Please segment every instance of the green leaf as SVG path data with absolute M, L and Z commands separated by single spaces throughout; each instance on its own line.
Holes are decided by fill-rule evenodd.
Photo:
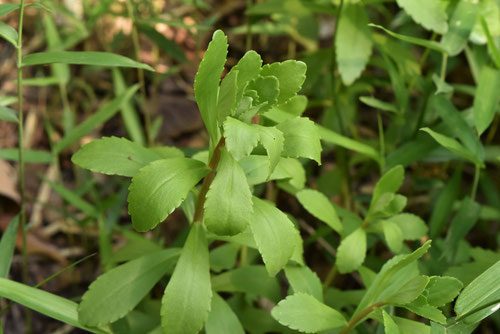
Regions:
M 259 135 L 259 140 L 262 144 L 262 145 L 266 150 L 270 161 L 269 166 L 269 175 L 271 175 L 280 161 L 281 154 L 284 148 L 284 136 L 282 132 L 275 127 L 269 127 L 261 126 L 256 124 L 252 124 L 252 127 L 258 131 Z
M 221 292 L 241 292 L 265 297 L 272 301 L 277 302 L 281 297 L 280 285 L 275 277 L 269 277 L 269 276 L 265 267 L 260 265 L 249 265 L 225 272 L 217 276 L 212 277 L 212 287 L 214 291 Z
M 4 278 L 0 278 L 0 296 L 9 299 L 14 302 L 18 303 L 47 316 L 75 327 L 83 329 L 95 333 L 109 333 L 109 332 L 96 329 L 92 329 L 84 326 L 78 321 L 77 304 L 72 301 L 39 289 L 38 289 L 13 281 Z
M 396 224 L 401 229 L 402 235 L 405 240 L 418 240 L 423 237 L 427 234 L 428 228 L 425 222 L 419 217 L 415 215 L 406 213 L 402 213 L 392 217 L 388 218 L 387 221 L 390 221 Z
M 297 240 L 296 236 L 298 233 L 293 224 L 284 213 L 269 202 L 253 196 L 253 203 L 254 213 L 250 222 L 251 229 L 253 233 L 255 241 L 261 254 L 267 270 L 270 276 L 274 276 L 286 265 L 288 261 L 293 255 Z
M 432 213 L 429 224 L 430 228 L 430 237 L 435 238 L 439 236 L 442 232 L 447 221 L 452 211 L 453 204 L 458 197 L 460 189 L 461 178 L 462 172 L 462 168 L 457 168 L 452 177 L 446 185 L 442 190 L 438 197 L 433 210 Z
M 479 17 L 480 24 L 485 36 L 487 41 L 488 49 L 497 68 L 498 69 L 500 70 L 500 52 L 496 45 L 488 27 L 488 23 L 482 13 Z M 495 17 L 494 20 L 496 20 Z
M 471 152 L 465 147 L 456 140 L 450 137 L 444 135 L 440 133 L 434 131 L 429 128 L 423 128 L 419 130 L 426 132 L 432 136 L 434 140 L 447 149 L 452 152 L 467 160 L 471 161 L 473 163 L 479 165 L 483 164 L 476 158 L 475 154 Z
M 260 75 L 248 83 L 247 90 L 253 90 L 257 92 L 257 99 L 253 101 L 258 105 L 268 102 L 268 105 L 273 105 L 277 103 L 277 99 L 280 93 L 280 83 L 278 80 L 278 78 L 272 75 L 266 76 L 260 76 Z
M 168 55 L 175 59 L 179 62 L 187 62 L 187 59 L 182 48 L 174 41 L 167 38 L 163 34 L 159 32 L 154 28 L 150 26 L 143 24 L 138 24 L 140 32 L 144 34 L 152 41 L 162 50 Z
M 0 242 L 0 278 L 6 278 L 9 272 L 15 247 L 15 242 L 17 237 L 19 222 L 19 217 L 15 216 L 11 221 L 3 233 Z
M 208 244 L 206 238 L 204 229 L 201 223 L 196 222 L 192 226 L 173 274 L 165 290 L 162 300 L 161 312 L 163 333 L 168 334 L 196 334 L 201 330 L 208 316 L 210 309 L 212 294 L 210 276 Z
M 478 8 L 478 2 L 471 0 L 460 0 L 457 5 L 451 17 L 448 30 L 441 40 L 441 44 L 447 49 L 450 56 L 454 56 L 459 54 L 464 49 L 466 45 L 474 25 L 477 20 Z
M 412 302 L 403 306 L 405 308 L 416 314 L 428 319 L 435 321 L 442 324 L 446 324 L 446 318 L 443 314 L 441 310 L 433 306 L 428 304 L 427 300 L 424 296 L 420 296 Z
M 351 85 L 361 74 L 368 62 L 372 51 L 373 41 L 372 43 L 371 32 L 368 26 L 369 20 L 365 10 L 364 5 L 360 3 L 346 2 L 342 7 L 338 24 L 338 31 L 336 32 L 335 45 L 336 60 L 342 80 L 345 85 Z
M 439 43 L 434 41 L 408 36 L 402 35 L 391 31 L 387 29 L 382 26 L 374 24 L 369 24 L 369 26 L 380 29 L 384 31 L 391 36 L 400 40 L 427 48 L 436 51 L 443 53 L 448 53 L 445 47 Z
M 398 326 L 394 321 L 390 315 L 384 310 L 382 310 L 383 317 L 384 323 L 385 334 L 402 334 L 399 327 Z
M 55 153 L 59 153 L 68 146 L 88 133 L 95 128 L 108 120 L 134 95 L 139 86 L 135 85 L 126 90 L 124 93 L 114 99 L 73 129 L 68 133 L 55 145 L 54 149 Z
M 403 246 L 404 236 L 401 229 L 397 224 L 390 220 L 386 220 L 382 222 L 382 226 L 385 239 L 390 250 L 395 253 L 399 253 Z
M 490 125 L 498 109 L 498 105 L 500 100 L 500 94 L 497 93 L 500 91 L 500 71 L 487 66 L 484 66 L 481 70 L 478 85 L 474 99 L 474 123 L 479 135 L 481 135 Z
M 285 140 L 283 152 L 283 156 L 299 158 L 300 157 L 308 158 L 314 160 L 319 164 L 321 164 L 321 153 L 322 149 L 320 141 L 320 134 L 314 122 L 304 117 L 297 117 L 292 119 L 284 121 L 276 126 L 283 134 Z
M 216 272 L 220 272 L 224 270 L 228 270 L 234 268 L 236 263 L 238 253 L 240 249 L 240 245 L 233 243 L 228 243 L 222 245 L 215 248 L 210 251 L 210 266 L 212 271 Z
M 116 54 L 104 52 L 89 52 L 61 51 L 48 51 L 50 52 L 32 53 L 23 58 L 22 67 L 37 65 L 42 65 L 58 63 L 66 64 L 85 65 L 108 67 L 120 67 L 139 68 L 151 71 L 155 70 L 148 65 L 137 62 L 129 58 Z
M 44 26 L 47 38 L 48 50 L 51 51 L 62 51 L 61 48 L 62 42 L 57 28 L 51 16 L 47 14 L 44 17 Z M 66 85 L 70 78 L 70 72 L 68 64 L 51 64 L 51 71 L 53 75 L 57 80 L 57 84 L 62 85 Z
M 98 213 L 98 209 L 96 206 L 92 205 L 85 200 L 77 193 L 71 190 L 66 188 L 62 185 L 51 181 L 44 176 L 41 176 L 43 180 L 66 201 L 83 212 L 91 217 L 96 217 Z
M 219 334 L 223 333 L 240 334 L 246 334 L 238 318 L 230 307 L 223 298 L 222 298 L 215 292 L 212 297 L 211 308 L 205 327 L 206 334 Z
M 4 38 L 7 42 L 11 43 L 14 47 L 17 47 L 18 36 L 18 32 L 13 28 L 9 25 L 5 24 L 4 22 L 0 22 L 0 37 Z
M 358 228 L 342 240 L 337 250 L 337 255 L 336 264 L 340 273 L 347 273 L 351 272 L 355 270 L 361 266 L 364 261 L 366 254 L 367 244 L 367 240 L 366 231 L 362 228 Z
M 399 165 L 392 168 L 388 171 L 384 173 L 384 174 L 379 180 L 375 186 L 371 202 L 371 205 L 375 204 L 383 194 L 390 193 L 394 193 L 400 188 L 403 183 L 404 179 L 404 168 L 400 165 Z
M 142 299 L 148 294 L 153 287 L 170 269 L 180 252 L 178 249 L 172 248 L 148 254 L 114 268 L 101 275 L 90 285 L 88 290 L 83 296 L 78 309 L 79 320 L 84 324 L 90 326 L 99 326 L 111 323 L 123 317 L 137 306 Z
M 245 54 L 239 61 L 231 70 L 228 74 L 229 76 L 233 72 L 238 71 L 237 83 L 237 87 L 238 91 L 236 100 L 239 101 L 243 95 L 244 90 L 249 82 L 258 76 L 261 69 L 262 64 L 262 60 L 259 54 L 252 50 L 248 51 Z
M 7 3 L 5 4 L 0 4 L 0 16 L 2 16 L 6 15 L 19 8 L 19 5 L 17 4 L 11 4 Z
M 288 60 L 283 62 L 277 62 L 270 64 L 264 65 L 259 74 L 264 77 L 273 76 L 277 78 L 279 82 L 279 90 L 278 103 L 282 103 L 295 96 L 300 90 L 305 80 L 307 67 L 304 62 L 292 60 Z
M 230 71 L 224 78 L 221 83 L 217 105 L 217 116 L 219 124 L 223 124 L 228 116 L 234 115 L 238 103 L 237 96 L 237 92 L 238 88 L 237 85 L 238 71 Z
M 244 157 L 248 156 L 257 145 L 259 138 L 259 134 L 256 128 L 235 118 L 227 117 L 224 123 L 224 136 L 226 140 L 226 146 L 228 150 L 237 161 Z
M 281 301 L 272 309 L 271 314 L 278 322 L 292 329 L 307 333 L 314 333 L 334 328 L 341 327 L 346 325 L 346 321 L 342 314 L 319 301 L 311 295 L 303 293 L 296 293 Z
M 305 266 L 301 266 L 293 264 L 288 264 L 284 269 L 286 277 L 294 293 L 305 293 L 315 297 L 318 301 L 323 302 L 323 288 L 320 280 L 316 273 L 312 271 L 309 267 Z
M 461 290 L 463 286 L 462 282 L 457 279 L 453 277 L 445 277 L 434 276 L 430 278 L 429 284 L 426 287 L 424 294 L 426 298 L 428 303 L 433 306 L 439 307 L 443 306 L 452 301 L 457 297 Z
M 140 170 L 132 179 L 132 183 L 129 189 L 130 193 L 128 197 L 129 209 L 129 213 L 132 217 L 132 222 L 136 230 L 142 232 L 147 231 L 153 228 L 177 208 L 186 197 L 191 189 L 209 172 L 203 163 L 196 160 L 185 158 L 174 158 L 154 161 Z
M 334 230 L 340 234 L 342 234 L 343 227 L 333 206 L 329 199 L 324 195 L 318 191 L 311 189 L 304 189 L 297 193 L 296 196 L 299 201 L 306 210 L 314 216 L 324 222 Z
M 397 107 L 390 103 L 383 101 L 380 100 L 370 96 L 360 96 L 359 99 L 362 103 L 376 109 L 390 112 L 397 113 L 398 111 Z
M 416 299 L 426 288 L 430 280 L 428 276 L 419 275 L 412 279 L 404 286 L 394 294 L 386 299 L 386 302 L 390 304 L 395 304 L 404 305 L 409 303 Z
M 76 153 L 72 157 L 72 162 L 81 167 L 92 171 L 110 175 L 118 175 L 132 177 L 143 167 L 149 163 L 156 160 L 163 159 L 160 155 L 153 151 L 139 145 L 124 138 L 110 137 L 105 137 L 93 141 L 85 145 Z
M 27 163 L 40 163 L 49 164 L 53 162 L 53 156 L 50 152 L 46 151 L 28 150 L 24 149 L 24 161 Z M 18 161 L 19 157 L 19 153 L 18 149 L 0 149 L 0 159 L 4 159 L 14 161 Z
M 243 232 L 248 225 L 253 211 L 252 206 L 252 195 L 246 179 L 245 172 L 239 164 L 227 151 L 222 149 L 221 159 L 218 167 L 216 175 L 208 191 L 204 208 L 204 221 L 208 230 L 217 235 L 234 235 Z
M 195 97 L 202 117 L 214 146 L 218 138 L 217 119 L 217 105 L 218 99 L 220 78 L 223 71 L 226 60 L 228 46 L 227 42 L 227 38 L 221 30 L 216 30 L 201 62 L 195 78 L 194 87 Z
M 18 123 L 19 119 L 16 111 L 10 108 L 4 106 L 0 106 L 0 120 L 2 120 L 10 122 Z
M 396 0 L 399 6 L 405 10 L 412 18 L 417 23 L 428 29 L 440 34 L 444 34 L 448 31 L 447 16 L 445 10 L 441 3 L 439 1 L 431 0 L 421 0 L 417 2 L 410 0 Z
M 377 275 L 375 279 L 368 289 L 365 295 L 354 312 L 354 316 L 358 314 L 367 307 L 375 303 L 383 301 L 406 285 L 408 281 L 409 281 L 418 275 L 418 270 L 416 267 L 415 262 L 427 252 L 431 245 L 431 241 L 427 241 L 426 243 L 412 253 L 407 255 L 399 255 L 386 262 Z
M 331 144 L 338 145 L 347 149 L 354 151 L 371 158 L 378 162 L 380 157 L 379 153 L 372 147 L 350 138 L 346 137 L 335 132 L 325 127 L 318 125 L 316 125 L 322 140 L 326 142 Z

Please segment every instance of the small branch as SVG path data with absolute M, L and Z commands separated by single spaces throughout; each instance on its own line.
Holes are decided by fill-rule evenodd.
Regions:
M 336 251 L 324 238 L 320 237 L 317 240 L 320 245 L 331 255 L 334 257 L 336 256 Z M 298 223 L 300 227 L 304 229 L 308 234 L 312 236 L 316 234 L 316 230 L 306 222 L 302 219 L 298 219 Z

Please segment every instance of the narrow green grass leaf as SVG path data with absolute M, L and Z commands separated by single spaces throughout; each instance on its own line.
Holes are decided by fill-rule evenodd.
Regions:
M 5 4 L 0 4 L 0 16 L 2 16 L 6 15 L 19 8 L 19 5 L 17 4 L 11 4 L 7 3 Z
M 473 27 L 477 20 L 478 8 L 479 10 L 478 2 L 473 0 L 460 0 L 458 3 L 451 17 L 448 30 L 441 40 L 441 44 L 447 49 L 450 56 L 456 56 L 465 48 Z
M 5 24 L 4 22 L 0 22 L 0 36 L 15 47 L 17 47 L 18 34 L 16 30 L 9 25 Z
M 389 314 L 384 310 L 382 310 L 384 327 L 385 331 L 386 334 L 402 334 L 398 326 Z
M 86 327 L 79 322 L 76 303 L 72 301 L 36 288 L 31 287 L 17 282 L 2 278 L 0 278 L 0 296 L 25 306 L 33 310 L 52 318 L 68 324 L 72 326 L 86 330 L 95 333 L 110 333 L 107 331 Z
M 192 226 L 173 274 L 166 288 L 162 299 L 161 314 L 161 321 L 164 334 L 196 334 L 201 330 L 208 316 L 210 310 L 212 295 L 210 276 L 208 244 L 206 238 L 204 229 L 200 222 L 196 222 Z
M 337 145 L 356 152 L 371 158 L 378 162 L 380 154 L 372 147 L 350 138 L 346 137 L 335 132 L 327 128 L 320 125 L 316 125 L 319 131 L 320 136 L 323 141 L 327 143 Z
M 345 326 L 347 322 L 340 312 L 322 303 L 312 296 L 304 293 L 296 293 L 281 301 L 272 309 L 271 314 L 278 322 L 292 329 L 307 333 L 315 333 L 334 328 Z
M 487 40 L 488 49 L 490 52 L 492 56 L 494 62 L 498 70 L 499 69 L 500 71 L 500 52 L 495 43 L 489 29 L 488 24 L 485 19 L 483 15 L 480 15 L 480 23 Z
M 217 105 L 218 99 L 220 78 L 223 71 L 228 49 L 227 38 L 221 30 L 217 30 L 214 34 L 201 62 L 195 78 L 194 87 L 195 97 L 202 117 L 213 144 L 217 142 L 218 137 L 217 116 Z
M 314 160 L 321 166 L 321 153 L 322 149 L 320 141 L 321 137 L 319 131 L 314 122 L 304 117 L 297 117 L 292 119 L 284 121 L 275 127 L 283 133 L 284 139 L 284 143 L 283 154 L 284 156 L 297 158 L 302 157 Z
M 323 302 L 323 287 L 319 278 L 316 273 L 312 271 L 309 267 L 305 266 L 301 266 L 293 264 L 288 264 L 284 269 L 286 277 L 294 293 L 305 293 L 310 295 L 317 299 L 318 301 Z
M 364 261 L 366 255 L 367 245 L 367 237 L 366 232 L 363 228 L 359 228 L 344 238 L 341 242 L 337 250 L 337 254 L 336 265 L 340 273 L 349 273 L 355 270 L 361 266 Z
M 121 113 L 124 123 L 127 132 L 132 140 L 142 146 L 146 146 L 146 141 L 144 131 L 138 114 L 131 100 L 129 100 L 122 105 L 121 109 Z M 112 71 L 113 84 L 115 96 L 117 97 L 124 93 L 127 89 L 125 81 L 122 74 L 121 70 L 117 68 L 113 68 Z
M 18 123 L 19 119 L 16 111 L 10 108 L 4 106 L 0 106 L 0 120 L 2 120 L 10 122 Z
M 249 155 L 256 146 L 257 146 L 259 138 L 259 132 L 251 125 L 232 117 L 227 117 L 223 125 L 224 129 L 224 136 L 226 140 L 226 145 L 227 149 L 237 161 Z
M 85 145 L 76 153 L 72 157 L 72 162 L 81 167 L 92 171 L 110 175 L 118 175 L 132 177 L 143 167 L 149 163 L 164 158 L 152 150 L 143 147 L 136 143 L 130 141 L 124 138 L 110 137 L 104 137 L 100 139 L 95 140 Z
M 446 33 L 448 29 L 447 19 L 447 15 L 443 5 L 439 1 L 431 0 L 421 0 L 417 2 L 410 0 L 396 0 L 398 6 L 404 9 L 412 18 L 415 22 L 421 25 L 425 28 L 440 34 Z
M 252 195 L 244 171 L 237 161 L 226 150 L 222 150 L 221 158 L 216 175 L 207 193 L 204 209 L 204 221 L 208 230 L 217 235 L 227 235 L 231 236 L 243 232 L 248 225 L 253 212 Z
M 49 51 L 63 51 L 60 50 L 62 43 L 58 30 L 52 18 L 48 13 L 44 17 L 44 27 L 46 32 L 48 48 Z M 58 85 L 66 85 L 70 79 L 70 75 L 69 64 L 64 64 L 56 63 L 51 65 L 52 75 L 57 81 Z
M 137 62 L 129 58 L 116 54 L 104 52 L 95 52 L 89 51 L 85 52 L 67 51 L 48 51 L 50 52 L 32 53 L 23 58 L 22 67 L 37 65 L 42 65 L 58 63 L 64 64 L 85 65 L 89 65 L 107 67 L 121 67 L 140 68 L 151 71 L 155 70 L 148 65 Z
M 383 101 L 380 100 L 370 96 L 362 96 L 358 99 L 363 103 L 371 107 L 379 110 L 391 112 L 396 113 L 398 112 L 398 109 L 393 104 Z
M 58 142 L 54 148 L 55 153 L 59 153 L 68 146 L 98 126 L 110 119 L 135 93 L 138 88 L 137 84 L 126 90 L 124 93 L 114 99 L 73 129 L 68 133 Z
M 359 3 L 347 2 L 342 7 L 338 24 L 338 30 L 336 33 L 335 43 L 336 59 L 342 80 L 345 85 L 351 85 L 361 74 L 368 62 L 372 51 L 373 43 L 370 30 L 368 26 L 369 20 L 363 4 Z
M 81 198 L 79 194 L 69 189 L 68 189 L 61 185 L 51 181 L 43 176 L 42 175 L 43 180 L 57 193 L 65 200 L 72 205 L 86 214 L 92 217 L 96 217 L 98 213 L 97 207 L 89 203 Z
M 78 316 L 81 323 L 90 326 L 99 326 L 111 323 L 123 317 L 138 305 L 137 304 L 148 294 L 153 287 L 169 270 L 179 254 L 180 250 L 172 248 L 147 254 L 110 270 L 98 277 L 89 287 L 86 293 L 83 295 L 82 300 L 78 308 Z
M 219 334 L 223 333 L 240 334 L 245 334 L 245 331 L 237 316 L 223 298 L 221 298 L 217 293 L 213 293 L 212 300 L 211 309 L 205 326 L 205 330 L 206 334 Z
M 17 237 L 19 222 L 19 217 L 15 216 L 10 222 L 8 226 L 3 233 L 0 242 L 0 278 L 6 278 L 10 269 L 11 264 L 13 255 L 14 255 L 15 243 Z
M 275 276 L 287 263 L 292 256 L 295 249 L 297 240 L 296 236 L 298 232 L 291 221 L 284 213 L 269 202 L 253 196 L 253 203 L 254 213 L 250 223 L 251 229 L 253 233 L 255 241 L 261 254 L 267 270 L 270 276 Z
M 325 223 L 338 233 L 342 234 L 343 227 L 339 219 L 336 211 L 329 199 L 324 195 L 318 191 L 311 189 L 304 189 L 297 193 L 296 196 L 299 201 L 306 210 L 314 216 L 319 219 Z
M 133 177 L 132 182 L 129 188 L 130 192 L 128 198 L 129 207 L 128 211 L 132 218 L 132 222 L 136 230 L 140 232 L 144 232 L 153 228 L 177 208 L 186 197 L 190 191 L 209 171 L 204 164 L 196 160 L 185 158 L 175 158 L 154 161 L 144 167 Z
M 475 154 L 471 152 L 465 147 L 456 140 L 450 137 L 444 135 L 440 133 L 434 131 L 429 128 L 423 128 L 419 130 L 426 132 L 430 135 L 442 146 L 461 157 L 475 164 L 482 165 L 482 163 L 476 158 Z
M 264 77 L 273 76 L 277 78 L 279 82 L 279 95 L 277 98 L 278 103 L 282 103 L 295 96 L 300 90 L 305 80 L 307 67 L 304 62 L 292 60 L 288 60 L 283 62 L 277 62 L 270 64 L 264 65 L 259 74 Z
M 493 120 L 496 112 L 498 111 L 498 106 L 500 99 L 500 94 L 497 93 L 500 91 L 500 70 L 496 70 L 485 65 L 481 70 L 478 85 L 474 99 L 474 123 L 479 135 L 480 135 L 489 127 Z
M 24 161 L 28 163 L 38 163 L 49 164 L 53 162 L 53 155 L 47 151 L 29 150 L 24 149 Z M 0 149 L 0 159 L 4 159 L 12 161 L 18 161 L 19 157 L 19 153 L 18 149 Z
M 387 29 L 382 26 L 374 24 L 369 24 L 369 26 L 380 29 L 384 31 L 391 36 L 400 40 L 427 48 L 436 51 L 443 53 L 448 53 L 444 46 L 437 42 L 429 40 L 414 37 L 402 35 L 391 31 Z

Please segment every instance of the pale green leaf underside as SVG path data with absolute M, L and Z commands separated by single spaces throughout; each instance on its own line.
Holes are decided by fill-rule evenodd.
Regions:
M 134 308 L 150 291 L 153 287 L 169 269 L 169 263 L 173 263 L 179 253 L 178 249 L 171 248 L 146 255 L 114 268 L 100 276 L 90 285 L 88 290 L 83 296 L 78 309 L 79 319 L 82 323 L 91 326 L 98 326 L 111 323 L 123 317 Z
M 384 31 L 391 36 L 400 40 L 417 45 L 437 51 L 443 53 L 447 53 L 447 49 L 443 45 L 438 42 L 404 35 L 393 32 L 387 29 L 382 26 L 370 23 L 369 26 L 374 27 L 380 29 Z
M 234 235 L 243 232 L 248 225 L 253 211 L 252 196 L 244 171 L 237 161 L 226 150 L 222 150 L 221 158 L 214 181 L 212 183 L 206 196 L 204 220 L 207 229 L 217 235 Z
M 338 246 L 336 264 L 340 273 L 347 273 L 351 272 L 355 270 L 361 266 L 364 261 L 366 254 L 367 243 L 366 236 L 366 231 L 362 228 L 358 228 L 342 240 L 339 247 Z
M 286 277 L 294 293 L 306 293 L 316 298 L 318 301 L 323 302 L 323 287 L 319 278 L 316 273 L 312 271 L 309 267 L 300 265 L 292 264 L 288 264 L 284 269 Z
M 340 234 L 342 233 L 342 226 L 334 207 L 328 198 L 324 195 L 318 191 L 311 189 L 304 189 L 296 194 L 297 198 L 307 211 L 317 218 L 324 222 L 334 230 Z
M 261 254 L 267 270 L 270 276 L 274 276 L 286 265 L 288 261 L 293 255 L 297 240 L 296 235 L 298 233 L 293 224 L 284 213 L 267 201 L 253 197 L 253 203 L 254 213 L 250 222 L 251 229 L 253 233 L 255 241 Z
M 226 140 L 226 145 L 227 149 L 232 155 L 234 159 L 239 160 L 244 157 L 250 155 L 253 149 L 257 146 L 259 138 L 259 134 L 253 126 L 232 117 L 228 117 L 224 123 L 224 136 Z
M 201 330 L 208 316 L 210 309 L 212 294 L 210 276 L 208 244 L 206 239 L 205 232 L 201 223 L 194 223 L 188 236 L 173 274 L 165 290 L 162 300 L 161 313 L 163 332 L 165 334 L 196 334 Z
M 336 310 L 322 303 L 312 296 L 304 293 L 296 293 L 283 300 L 274 307 L 271 312 L 272 316 L 280 323 L 292 329 L 307 333 L 315 333 L 334 328 L 345 326 L 346 324 L 345 318 Z
M 72 157 L 72 162 L 81 167 L 92 171 L 110 175 L 118 175 L 132 177 L 143 167 L 149 163 L 156 160 L 162 159 L 162 156 L 153 151 L 139 145 L 124 138 L 110 137 L 104 137 L 104 138 L 93 141 L 85 145 L 76 153 Z
M 144 167 L 133 177 L 128 198 L 129 207 L 128 211 L 132 218 L 132 222 L 136 230 L 143 232 L 153 228 L 177 208 L 186 197 L 188 193 L 209 171 L 204 164 L 196 160 L 185 158 L 161 159 L 153 162 Z
M 417 1 L 411 0 L 397 0 L 398 5 L 406 11 L 412 18 L 415 22 L 421 25 L 428 30 L 432 30 L 437 33 L 442 34 L 446 33 L 448 28 L 446 13 L 441 3 L 435 0 L 421 0 Z
M 213 293 L 212 300 L 211 308 L 205 327 L 206 334 L 219 334 L 223 333 L 240 334 L 246 334 L 238 318 L 231 308 L 224 299 L 220 297 L 217 293 Z
M 23 58 L 22 65 L 23 67 L 37 65 L 42 65 L 58 63 L 80 65 L 89 65 L 107 67 L 123 67 L 140 68 L 151 71 L 155 70 L 148 65 L 137 62 L 129 58 L 116 54 L 104 52 L 94 52 L 86 51 L 88 52 L 65 51 L 48 51 L 50 52 L 32 53 Z
M 298 117 L 284 121 L 276 126 L 283 134 L 285 140 L 283 152 L 284 156 L 297 158 L 300 157 L 308 158 L 314 160 L 319 164 L 321 164 L 321 155 L 322 147 L 321 147 L 319 131 L 314 122 L 304 117 Z

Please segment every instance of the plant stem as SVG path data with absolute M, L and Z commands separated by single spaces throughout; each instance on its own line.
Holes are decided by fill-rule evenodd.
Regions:
M 216 147 L 215 147 L 213 155 L 210 161 L 208 166 L 211 170 L 208 175 L 204 179 L 200 191 L 193 220 L 193 223 L 198 222 L 202 222 L 203 218 L 204 210 L 204 205 L 209 188 L 214 179 L 216 174 L 216 170 L 220 160 L 221 152 L 220 148 L 225 147 L 225 138 L 221 137 Z
M 383 174 L 385 169 L 385 146 L 384 131 L 382 119 L 380 112 L 377 112 L 378 125 L 379 139 L 380 153 L 379 151 L 380 157 L 380 170 L 381 174 Z
M 447 65 L 448 54 L 447 53 L 443 53 L 442 63 L 441 70 L 440 78 L 442 82 L 444 82 L 446 77 L 446 73 Z
M 19 155 L 19 189 L 21 201 L 20 208 L 20 219 L 22 235 L 22 257 L 23 261 L 22 270 L 22 278 L 24 283 L 27 283 L 28 279 L 28 266 L 27 243 L 26 236 L 25 187 L 24 154 L 24 148 L 23 135 L 24 131 L 23 126 L 24 119 L 23 114 L 23 83 L 22 60 L 22 41 L 23 29 L 24 7 L 25 7 L 24 0 L 20 0 L 19 26 L 18 29 L 18 39 L 16 52 L 17 54 L 17 64 L 18 104 L 18 115 L 19 121 L 18 125 Z M 31 333 L 31 312 L 27 309 L 25 309 L 26 319 L 26 332 Z
M 383 306 L 387 304 L 384 302 L 380 302 L 371 305 L 366 308 L 361 312 L 351 319 L 347 325 L 347 327 L 340 333 L 342 334 L 346 334 L 350 332 L 350 330 L 354 328 L 357 324 L 359 322 L 364 318 L 370 313 L 372 312 L 374 308 L 382 307 Z
M 151 134 L 151 116 L 146 105 L 147 98 L 146 97 L 146 91 L 144 71 L 142 68 L 137 68 L 140 87 L 141 105 L 144 115 L 145 124 L 146 140 L 148 146 L 151 146 L 153 141 Z M 126 4 L 129 18 L 132 22 L 132 31 L 131 31 L 136 61 L 140 61 L 140 45 L 136 22 L 135 19 L 134 11 L 131 0 L 126 0 Z
M 473 183 L 471 193 L 471 199 L 474 200 L 475 200 L 476 195 L 477 191 L 480 174 L 480 166 L 476 164 L 475 167 Z

